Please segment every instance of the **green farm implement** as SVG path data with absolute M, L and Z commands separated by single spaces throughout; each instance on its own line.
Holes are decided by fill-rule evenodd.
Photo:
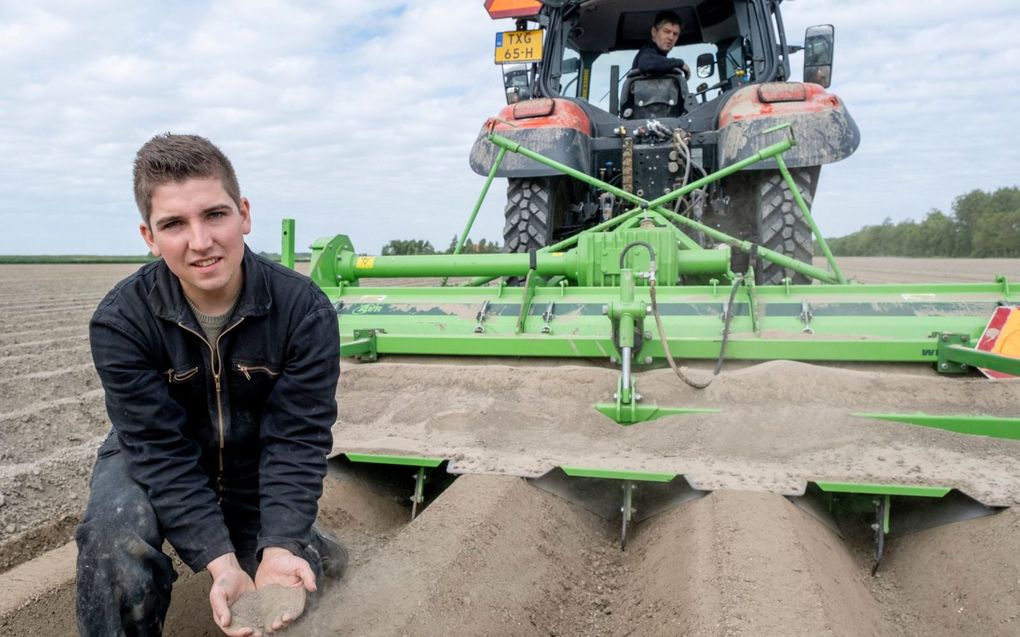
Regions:
M 311 277 L 337 305 L 344 368 L 335 451 L 351 461 L 404 466 L 414 474 L 414 506 L 422 504 L 430 476 L 473 472 L 520 475 L 608 517 L 620 517 L 622 542 L 630 524 L 675 503 L 720 488 L 768 490 L 791 496 L 825 516 L 870 515 L 879 559 L 886 535 L 993 511 L 1020 501 L 1015 441 L 1020 438 L 1016 382 L 984 380 L 975 368 L 1020 376 L 1020 359 L 976 348 L 994 311 L 1020 304 L 1020 296 L 1003 276 L 986 284 L 862 284 L 848 282 L 833 258 L 782 158 L 795 143 L 789 126 L 767 131 L 773 142 L 756 154 L 651 201 L 551 160 L 491 131 L 487 138 L 499 151 L 471 221 L 505 155 L 519 154 L 629 203 L 630 209 L 556 244 L 525 253 L 406 256 L 361 256 L 345 235 L 319 239 L 313 245 Z M 782 173 L 828 264 L 820 268 L 724 233 L 674 211 L 677 198 L 760 161 L 771 161 Z M 757 285 L 753 272 L 763 260 L 814 280 L 814 284 Z M 731 252 L 747 253 L 747 272 L 731 271 Z M 371 285 L 375 279 L 417 279 L 416 285 Z M 293 255 L 293 225 L 285 225 L 284 255 Z M 891 384 L 874 380 L 875 365 L 890 370 Z

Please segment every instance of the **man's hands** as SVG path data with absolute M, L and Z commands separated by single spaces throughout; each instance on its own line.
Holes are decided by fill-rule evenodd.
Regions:
M 209 598 L 215 622 L 228 637 L 258 637 L 260 633 L 249 627 L 230 627 L 231 619 L 230 608 L 242 594 L 273 585 L 285 587 L 302 587 L 308 592 L 314 592 L 316 588 L 315 576 L 307 561 L 282 548 L 266 547 L 254 581 L 242 569 L 233 553 L 223 555 L 208 564 L 207 568 L 213 579 Z M 285 628 L 298 617 L 286 613 L 274 618 L 266 617 L 266 632 L 270 633 Z
M 262 559 L 255 577 L 255 584 L 258 589 L 271 584 L 275 584 L 286 587 L 302 586 L 309 592 L 314 592 L 316 588 L 315 576 L 307 561 L 300 557 L 296 556 L 286 549 L 275 547 L 268 547 L 263 550 Z
M 679 68 L 681 69 L 684 74 L 686 79 L 689 80 L 691 76 L 691 70 L 688 64 L 682 63 Z
M 255 587 L 261 589 L 270 585 L 277 585 L 285 587 L 302 587 L 308 592 L 314 592 L 316 588 L 315 576 L 307 561 L 282 548 L 274 547 L 268 547 L 263 550 L 262 560 L 256 573 L 255 582 Z M 285 613 L 280 616 L 272 619 L 266 617 L 266 626 L 269 633 L 283 629 L 297 618 Z
M 207 568 L 213 579 L 209 597 L 214 619 L 216 623 L 228 637 L 249 637 L 254 634 L 254 630 L 246 627 L 229 629 L 231 619 L 230 606 L 239 598 L 242 593 L 255 590 L 255 584 L 240 566 L 234 554 L 228 553 L 215 559 L 208 564 Z

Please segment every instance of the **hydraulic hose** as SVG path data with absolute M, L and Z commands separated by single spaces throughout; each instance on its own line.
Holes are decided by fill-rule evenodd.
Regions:
M 623 270 L 626 254 L 633 248 L 639 246 L 645 247 L 649 253 L 651 280 L 654 281 L 656 269 L 656 262 L 655 251 L 651 244 L 645 241 L 635 241 L 630 243 L 621 251 L 619 263 L 619 267 Z
M 702 177 L 706 177 L 708 173 L 698 164 L 694 163 L 688 146 L 683 140 L 677 140 L 684 157 L 685 167 L 684 175 L 681 184 L 678 188 L 684 188 L 688 184 L 692 166 L 701 173 Z M 702 189 L 697 189 L 691 192 L 689 197 L 682 197 L 677 199 L 673 211 L 678 214 L 682 214 L 686 216 L 693 206 L 693 200 L 699 197 L 704 198 L 705 193 Z M 683 212 L 679 211 L 682 204 L 686 204 Z
M 743 282 L 743 276 L 738 276 L 734 281 L 731 289 L 729 299 L 724 314 L 724 326 L 720 352 L 712 376 L 705 382 L 696 381 L 690 378 L 676 363 L 670 351 L 657 305 L 656 292 L 656 283 L 654 277 L 650 281 L 650 297 L 652 309 L 659 335 L 660 341 L 668 363 L 677 376 L 686 384 L 695 389 L 703 389 L 708 387 L 721 370 L 729 337 L 730 327 L 733 315 L 733 306 L 738 288 Z

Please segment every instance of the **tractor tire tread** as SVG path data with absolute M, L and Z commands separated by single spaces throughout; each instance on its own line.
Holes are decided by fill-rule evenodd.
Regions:
M 508 179 L 507 202 L 505 210 L 505 224 L 503 233 L 505 252 L 512 253 L 519 253 L 541 248 L 548 244 L 550 233 L 549 221 L 553 218 L 553 202 L 548 179 Z
M 779 171 L 761 172 L 761 179 L 758 184 L 759 232 L 760 245 L 805 263 L 811 264 L 813 253 L 812 232 L 784 179 Z M 790 269 L 762 260 L 758 284 L 779 284 L 787 276 L 796 284 L 809 284 L 811 279 Z M 810 171 L 794 169 L 790 172 L 809 209 L 812 204 L 815 185 L 812 181 L 814 175 Z

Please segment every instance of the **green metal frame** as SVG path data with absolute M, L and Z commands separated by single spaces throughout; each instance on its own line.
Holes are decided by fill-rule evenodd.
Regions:
M 1020 359 L 1006 357 L 989 352 L 978 350 L 967 345 L 971 340 L 968 334 L 940 334 L 939 339 L 939 348 L 938 367 L 939 371 L 948 374 L 970 373 L 972 368 L 986 368 L 1020 377 Z
M 578 477 L 625 480 L 666 483 L 671 481 L 678 475 L 671 473 L 632 471 L 612 470 L 578 467 L 569 466 L 559 467 L 565 474 L 571 477 Z
M 976 342 L 994 308 L 1003 302 L 1018 303 L 1017 295 L 1006 295 L 999 284 L 896 284 L 833 286 L 759 286 L 741 291 L 734 305 L 728 358 L 747 360 L 790 359 L 808 361 L 865 361 L 939 364 L 944 333 L 958 334 Z M 324 289 L 340 305 L 341 338 L 344 356 L 358 353 L 347 348 L 373 330 L 376 354 L 517 356 L 607 358 L 616 354 L 611 322 L 601 310 L 619 293 L 611 288 L 558 286 L 461 288 L 337 287 Z M 722 313 L 728 287 L 710 284 L 684 287 L 657 286 L 658 304 L 671 354 L 684 359 L 714 359 L 719 355 Z M 645 330 L 650 335 L 635 354 L 638 365 L 647 355 L 660 361 L 664 354 L 655 326 L 650 323 Z M 988 358 L 988 367 L 1010 372 L 1015 359 Z M 556 307 L 551 331 L 544 332 L 543 310 L 551 303 Z M 636 287 L 635 302 L 650 305 L 647 287 Z M 485 304 L 484 331 L 477 332 L 477 314 Z M 804 315 L 805 306 L 812 313 L 809 321 Z M 529 306 L 520 320 L 525 302 Z
M 818 481 L 814 483 L 824 492 L 837 493 L 848 493 L 866 495 L 876 495 L 926 497 L 941 498 L 950 492 L 951 488 L 936 486 L 900 485 L 860 483 L 832 482 L 828 481 Z
M 353 462 L 407 466 L 423 468 L 437 468 L 446 460 L 442 458 L 410 456 L 404 456 L 384 454 L 344 453 L 343 455 Z
M 282 220 L 282 226 L 281 235 L 282 239 L 281 248 L 281 264 L 289 268 L 294 269 L 295 265 L 295 223 L 294 219 L 286 218 Z
M 768 251 L 758 251 L 765 258 L 831 285 L 797 286 L 758 286 L 748 279 L 735 303 L 728 357 L 738 359 L 929 362 L 945 373 L 959 373 L 976 364 L 1010 373 L 1020 372 L 1020 361 L 973 350 L 964 343 L 975 342 L 994 306 L 1018 301 L 1004 276 L 989 284 L 847 285 L 780 156 L 794 144 L 789 136 L 753 156 L 650 202 L 540 155 L 498 135 L 489 135 L 500 150 L 518 153 L 613 194 L 637 207 L 595 227 L 534 254 L 359 256 L 346 236 L 320 239 L 313 245 L 311 276 L 341 307 L 342 354 L 373 357 L 386 353 L 506 356 L 610 357 L 620 354 L 611 334 L 621 321 L 640 323 L 640 308 L 650 304 L 645 281 L 635 279 L 630 311 L 606 317 L 601 308 L 613 305 L 623 292 L 623 269 L 615 264 L 624 244 L 643 242 L 657 245 L 658 295 L 668 349 L 675 357 L 694 359 L 716 358 L 720 351 L 720 315 L 731 278 L 726 251 L 702 249 L 673 224 L 704 232 L 734 249 L 749 250 L 752 244 L 729 236 L 672 212 L 665 206 L 681 196 L 763 159 L 776 159 L 828 259 L 831 273 Z M 455 275 L 489 279 L 502 276 L 527 277 L 525 287 L 369 288 L 363 280 L 378 277 L 442 277 Z M 633 360 L 660 360 L 665 354 L 658 334 L 651 328 Z M 649 269 L 650 257 L 636 250 L 627 265 L 639 273 Z M 464 240 L 492 180 L 488 178 L 459 243 Z M 670 281 L 678 274 L 701 280 L 701 285 L 674 286 Z M 556 306 L 555 331 L 540 310 Z M 640 221 L 653 224 L 652 230 L 632 227 Z
M 750 241 L 738 239 L 669 210 L 665 206 L 694 191 L 764 160 L 775 158 L 780 163 L 781 171 L 801 211 L 827 256 L 832 273 L 763 247 L 757 246 L 758 255 L 771 262 L 812 278 L 829 283 L 847 283 L 832 255 L 792 177 L 782 161 L 781 154 L 791 148 L 795 143 L 789 123 L 764 132 L 769 133 L 785 130 L 789 132 L 786 138 L 767 147 L 755 154 L 653 200 L 647 200 L 526 148 L 498 134 L 490 133 L 488 139 L 502 150 L 514 152 L 633 204 L 635 208 L 589 230 L 589 232 L 609 230 L 648 210 L 655 211 L 673 222 L 703 233 L 722 243 L 745 252 L 751 252 L 755 246 Z M 576 240 L 576 235 L 555 245 L 544 248 L 542 252 L 554 252 L 572 246 Z M 684 236 L 681 240 L 685 249 L 692 250 L 702 249 L 692 238 Z
M 962 415 L 936 415 L 920 413 L 910 414 L 888 413 L 855 413 L 854 416 L 939 429 L 964 434 L 1015 440 L 1020 440 L 1020 418 Z
M 667 352 L 680 359 L 717 359 L 721 353 L 723 328 L 729 328 L 726 358 L 749 360 L 855 361 L 925 363 L 946 374 L 968 373 L 977 366 L 1020 375 L 1020 361 L 972 349 L 995 308 L 1005 304 L 1020 305 L 1020 299 L 1004 276 L 983 284 L 848 284 L 781 157 L 795 142 L 789 128 L 776 128 L 787 136 L 749 158 L 656 199 L 649 201 L 549 159 L 490 131 L 489 138 L 500 150 L 452 255 L 387 257 L 358 255 L 348 236 L 318 239 L 312 246 L 311 277 L 338 307 L 341 333 L 340 355 L 371 362 L 384 354 L 608 358 L 622 365 L 613 402 L 598 403 L 594 408 L 620 424 L 647 422 L 666 415 L 716 412 L 721 410 L 644 404 L 630 373 L 630 366 L 658 365 Z M 754 245 L 672 212 L 668 205 L 695 190 L 764 159 L 774 158 L 828 263 L 827 271 L 757 246 L 760 257 L 818 281 L 822 285 L 756 285 L 750 272 L 741 279 L 729 269 L 730 249 L 752 251 Z M 518 153 L 628 202 L 633 208 L 593 228 L 531 254 L 459 254 L 506 152 Z M 942 498 L 951 490 L 944 486 L 841 483 L 818 480 L 817 487 L 831 501 L 881 516 L 880 533 L 888 533 L 891 497 Z M 944 415 L 859 412 L 855 416 L 1006 439 L 1020 439 L 1020 419 L 977 415 Z M 384 454 L 346 453 L 352 461 L 417 467 L 419 473 L 413 502 L 420 504 L 424 470 L 441 466 L 448 459 Z M 560 468 L 570 477 L 669 483 L 677 474 L 570 466 Z M 440 277 L 443 284 L 431 287 L 386 287 L 365 285 L 371 278 Z M 704 249 L 683 231 L 699 231 L 724 245 L 723 249 Z M 293 258 L 293 224 L 285 221 L 283 258 Z M 653 282 L 663 335 L 649 318 Z M 522 277 L 524 286 L 482 285 L 507 276 Z M 475 277 L 465 286 L 445 287 L 448 276 Z M 726 308 L 734 288 L 733 307 Z

